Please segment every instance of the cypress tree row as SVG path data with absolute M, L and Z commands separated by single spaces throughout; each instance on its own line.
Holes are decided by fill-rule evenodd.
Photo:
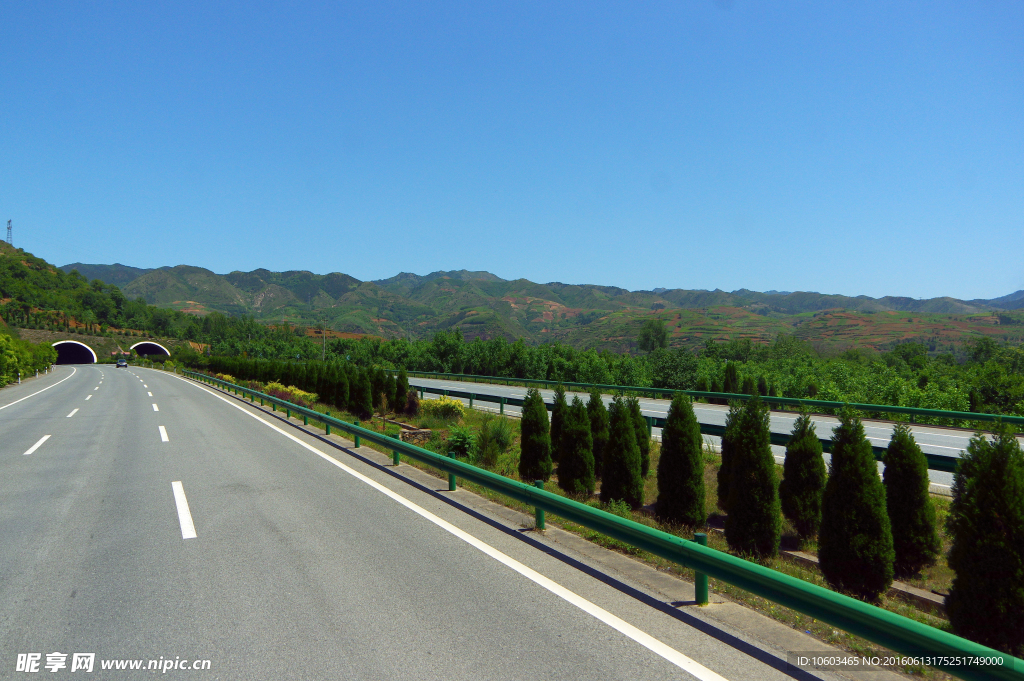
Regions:
M 629 407 L 621 396 L 616 396 L 608 410 L 609 414 L 609 440 L 605 450 L 603 476 L 600 497 L 601 501 L 606 503 L 612 500 L 623 500 L 632 508 L 636 509 L 643 505 L 644 488 L 641 474 L 640 453 L 636 441 L 636 432 L 634 423 Z
M 659 492 L 656 507 L 657 515 L 667 521 L 686 525 L 699 526 L 706 523 L 703 447 L 699 424 L 694 413 L 691 401 L 685 394 L 677 393 L 674 397 L 669 410 L 666 424 L 662 431 L 662 445 L 657 474 Z
M 589 496 L 593 493 L 596 481 L 594 472 L 593 449 L 588 411 L 577 395 L 567 410 L 559 442 L 558 485 L 567 492 Z
M 406 412 L 407 398 L 409 387 L 408 375 L 404 367 L 399 372 L 396 382 L 394 404 L 394 410 L 397 414 Z
M 345 371 L 339 368 L 335 368 L 335 380 L 333 390 L 332 402 L 337 409 L 348 411 L 349 401 L 349 387 L 348 378 Z
M 564 387 L 560 383 L 555 388 L 553 404 L 550 416 L 550 436 L 551 444 L 553 449 L 552 456 L 553 461 L 557 464 L 560 453 L 559 446 L 563 426 L 568 408 Z
M 595 476 L 599 479 L 602 475 L 604 454 L 609 436 L 609 421 L 607 409 L 604 405 L 600 392 L 595 388 L 590 393 L 587 408 L 590 424 L 593 447 L 593 455 L 595 471 Z
M 632 396 L 626 400 L 636 433 L 636 440 L 640 455 L 641 477 L 645 480 L 649 472 L 650 458 L 650 444 L 651 440 L 646 420 L 642 414 L 640 407 L 638 397 Z
M 946 562 L 956 572 L 945 607 L 955 634 L 1019 657 L 1024 656 L 1024 455 L 1014 433 L 1005 425 L 995 428 L 996 438 L 990 442 L 980 432 L 973 437 L 964 456 L 960 459 L 953 483 L 953 498 L 946 525 L 953 542 Z
M 542 480 L 546 481 L 550 478 L 552 470 L 551 447 L 547 410 L 539 391 L 531 387 L 527 392 L 524 401 L 520 423 L 521 433 L 521 450 L 518 470 L 520 478 L 524 481 Z
M 803 413 L 796 419 L 786 451 L 784 466 L 784 476 L 779 488 L 781 509 L 796 529 L 801 539 L 807 540 L 817 534 L 821 520 L 822 497 L 827 478 L 821 443 L 816 433 L 814 424 L 807 413 Z
M 762 556 L 773 556 L 777 554 L 781 536 L 781 520 L 777 478 L 770 440 L 769 412 L 765 403 L 755 394 L 742 408 L 737 419 L 735 446 L 732 456 L 728 506 L 729 510 L 725 523 L 725 536 L 730 547 L 741 553 Z
M 369 372 L 356 369 L 354 391 L 350 388 L 354 394 L 350 395 L 349 411 L 361 419 L 367 419 L 372 416 L 374 409 L 371 392 L 372 390 L 370 379 Z
M 737 426 L 739 422 L 741 406 L 738 402 L 733 402 L 727 415 L 724 433 L 721 438 L 720 449 L 721 463 L 717 475 L 717 506 L 727 513 L 729 509 L 729 496 L 733 455 L 736 447 L 737 433 Z
M 759 394 L 757 390 L 757 386 L 755 381 L 753 377 L 748 376 L 743 379 L 742 383 L 742 387 L 740 392 L 744 394 L 749 395 Z
M 383 398 L 389 411 L 397 411 L 395 407 L 397 384 L 394 375 L 386 371 L 383 388 Z
M 927 460 L 915 440 L 908 426 L 900 422 L 894 429 L 885 457 L 884 484 L 886 492 L 887 513 L 889 517 L 895 555 L 894 574 L 898 577 L 910 576 L 919 572 L 921 568 L 934 562 L 941 547 L 935 525 L 935 510 L 930 498 Z
M 845 407 L 839 415 L 840 423 L 833 431 L 830 473 L 822 499 L 822 517 L 818 540 L 820 569 L 828 582 L 835 588 L 865 600 L 874 600 L 888 589 L 892 581 L 894 556 L 892 535 L 886 507 L 885 490 L 880 479 L 870 443 L 866 439 L 861 421 L 851 409 Z

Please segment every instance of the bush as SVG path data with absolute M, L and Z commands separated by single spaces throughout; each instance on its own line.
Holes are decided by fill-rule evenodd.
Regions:
M 808 414 L 803 413 L 796 419 L 786 451 L 784 466 L 784 475 L 779 488 L 781 510 L 796 529 L 801 539 L 808 539 L 816 535 L 820 526 L 822 497 L 827 478 L 821 443 L 815 431 L 815 426 Z
M 587 410 L 590 423 L 593 449 L 592 449 L 595 471 L 595 477 L 600 478 L 602 475 L 604 455 L 609 437 L 609 421 L 607 411 L 600 393 L 595 387 L 590 394 L 587 406 Z
M 522 416 L 520 422 L 521 438 L 519 467 L 518 468 L 520 478 L 525 481 L 548 480 L 552 473 L 551 446 L 547 410 L 539 391 L 531 387 L 527 392 L 522 409 Z
M 725 536 L 730 547 L 737 552 L 762 556 L 773 556 L 777 554 L 781 535 L 781 518 L 777 478 L 770 440 L 769 412 L 765 403 L 755 394 L 742 408 L 737 421 L 735 447 L 732 457 L 728 505 L 729 510 L 725 523 Z
M 476 451 L 476 438 L 469 428 L 456 426 L 451 428 L 446 442 L 447 452 L 455 454 L 456 458 L 468 458 L 472 459 Z
M 662 431 L 662 445 L 657 474 L 659 489 L 656 509 L 658 516 L 667 521 L 686 525 L 697 526 L 706 523 L 703 447 L 699 424 L 694 413 L 690 399 L 685 394 L 675 394 L 670 407 L 666 424 Z
M 590 496 L 594 491 L 596 480 L 594 472 L 593 445 L 590 430 L 589 416 L 585 406 L 579 397 L 574 397 L 572 405 L 567 408 L 559 443 L 558 484 L 565 492 Z
M 397 413 L 406 413 L 406 406 L 410 389 L 408 379 L 408 375 L 404 367 L 399 372 L 395 385 L 394 396 L 394 411 Z
M 927 460 L 915 440 L 909 428 L 904 424 L 896 424 L 885 457 L 884 484 L 886 492 L 887 513 L 889 517 L 895 554 L 894 573 L 897 577 L 908 576 L 918 573 L 922 567 L 933 563 L 939 552 L 940 544 L 935 525 L 935 510 L 930 498 Z
M 886 508 L 885 493 L 870 444 L 866 439 L 861 421 L 850 408 L 844 408 L 839 415 L 840 422 L 833 432 L 830 473 L 822 499 L 822 516 L 819 534 L 819 566 L 827 581 L 835 588 L 866 600 L 874 600 L 888 589 L 892 582 L 894 555 L 891 530 Z
M 477 445 L 481 463 L 488 467 L 492 466 L 496 463 L 499 456 L 507 451 L 514 439 L 513 425 L 509 419 L 501 417 L 484 419 L 477 441 Z
M 721 438 L 720 451 L 721 462 L 717 475 L 717 505 L 722 510 L 728 512 L 733 453 L 736 447 L 736 442 L 738 434 L 736 429 L 740 418 L 741 405 L 737 402 L 733 402 L 726 418 L 725 431 Z
M 737 367 L 734 362 L 728 362 L 725 367 L 724 374 L 724 379 L 722 388 L 722 392 L 726 393 L 737 394 L 740 392 L 740 381 Z
M 609 409 L 609 440 L 605 451 L 604 472 L 600 496 L 600 500 L 605 503 L 615 500 L 622 500 L 632 508 L 636 509 L 643 505 L 644 495 L 644 487 L 641 473 L 640 452 L 636 442 L 636 429 L 630 409 L 624 398 L 616 395 Z
M 946 601 L 946 608 L 954 633 L 979 643 L 1019 657 L 1024 655 L 1024 456 L 1015 435 L 1005 426 L 998 426 L 995 441 L 988 441 L 980 432 L 971 440 L 965 455 L 961 458 L 954 478 L 953 498 L 946 524 L 953 542 L 947 561 L 956 574 Z
M 420 402 L 420 408 L 426 415 L 445 420 L 459 420 L 465 416 L 465 407 L 460 401 L 445 395 L 443 395 L 437 399 L 426 399 Z

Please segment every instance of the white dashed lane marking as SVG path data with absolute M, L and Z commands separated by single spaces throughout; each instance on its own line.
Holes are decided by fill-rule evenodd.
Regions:
M 67 418 L 70 418 L 74 416 L 79 410 L 78 408 L 75 408 L 72 412 L 67 415 Z
M 52 436 L 50 435 L 45 435 L 23 454 L 24 456 L 30 455 L 33 453 L 44 443 Z

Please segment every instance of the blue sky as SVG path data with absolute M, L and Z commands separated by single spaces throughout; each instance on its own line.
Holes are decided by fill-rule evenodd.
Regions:
M 340 271 L 361 279 L 462 268 L 488 270 L 507 278 L 652 288 L 816 290 L 828 293 L 991 298 L 1024 288 L 1024 2 L 910 3 L 588 2 L 301 3 L 3 3 L 0 7 L 0 218 L 14 220 L 15 244 L 53 262 L 123 263 L 143 267 L 192 263 L 219 272 L 250 269 Z

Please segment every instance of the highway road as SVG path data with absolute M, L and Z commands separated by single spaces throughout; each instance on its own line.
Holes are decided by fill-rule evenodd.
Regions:
M 916 440 L 924 452 L 959 457 L 973 435 L 972 431 L 961 429 L 915 425 L 911 427 Z M 499 396 L 525 398 L 526 388 L 513 386 L 411 377 L 410 385 L 469 392 Z M 894 426 L 892 422 L 864 420 L 865 435 L 874 446 L 888 446 Z M 728 406 L 697 403 L 693 407 L 700 423 L 724 426 L 728 410 Z M 670 400 L 641 398 L 640 403 L 642 413 L 647 416 L 667 418 Z M 771 430 L 776 433 L 789 433 L 793 430 L 796 413 L 772 411 L 770 419 Z M 828 438 L 839 421 L 834 416 L 813 416 L 818 436 Z M 952 483 L 952 474 L 939 471 L 930 471 L 930 479 L 935 491 L 947 490 Z M 774 445 L 773 451 L 778 462 L 784 461 L 785 447 Z M 567 392 L 567 398 L 570 402 L 577 394 L 585 403 L 589 398 L 588 394 Z M 554 390 L 540 390 L 546 402 L 552 403 Z M 505 412 L 511 414 L 518 414 L 521 408 L 505 405 Z M 475 402 L 475 406 L 489 409 L 497 406 L 492 403 Z M 704 436 L 717 445 L 720 438 L 713 436 Z M 654 428 L 654 436 L 660 439 L 660 428 Z M 604 395 L 605 404 L 611 403 L 611 396 Z M 885 467 L 879 463 L 880 471 Z
M 543 537 L 464 510 L 446 499 L 447 492 L 410 484 L 388 468 L 351 452 L 347 441 L 310 432 L 283 417 L 171 374 L 147 369 L 88 365 L 59 367 L 52 374 L 0 390 L 0 678 L 17 678 L 34 667 L 51 678 L 137 678 L 139 674 L 103 666 L 155 663 L 174 677 L 204 679 L 703 679 L 837 678 L 786 669 L 785 655 L 742 633 L 726 632 L 691 605 L 686 618 L 673 615 L 675 605 L 658 608 L 616 579 L 543 547 Z M 80 674 L 86 664 L 92 654 L 93 673 Z

